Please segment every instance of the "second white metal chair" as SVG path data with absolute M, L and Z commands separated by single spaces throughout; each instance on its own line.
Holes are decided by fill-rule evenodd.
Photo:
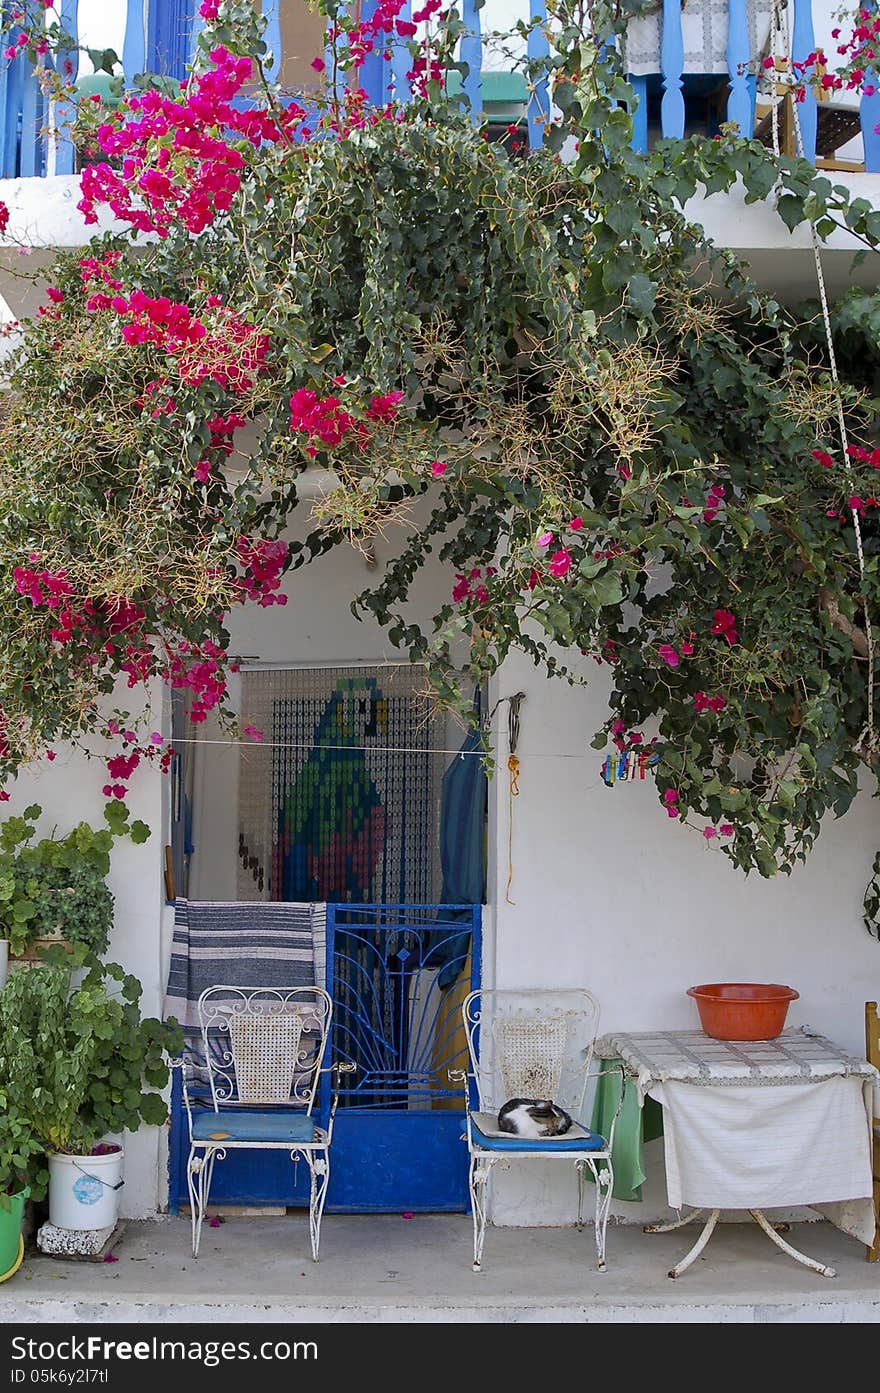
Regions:
M 461 1007 L 470 1058 L 470 1072 L 450 1070 L 450 1077 L 465 1083 L 474 1245 L 473 1270 L 480 1271 L 487 1218 L 487 1187 L 494 1167 L 537 1158 L 574 1164 L 578 1185 L 577 1227 L 582 1229 L 585 1175 L 588 1170 L 596 1186 L 595 1231 L 599 1270 L 605 1269 L 605 1242 L 613 1185 L 612 1149 L 619 1105 L 606 1138 L 592 1131 L 582 1120 L 588 1078 L 599 1076 L 591 1070 L 599 1017 L 599 1004 L 589 991 L 580 989 L 529 989 L 510 991 L 488 989 L 471 992 Z M 498 1107 L 516 1097 L 550 1100 L 569 1112 L 574 1122 L 569 1132 L 557 1137 L 530 1139 L 503 1132 L 498 1127 Z

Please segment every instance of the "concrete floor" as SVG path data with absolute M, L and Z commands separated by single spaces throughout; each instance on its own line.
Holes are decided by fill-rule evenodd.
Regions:
M 199 1260 L 190 1256 L 188 1219 L 130 1223 L 117 1247 L 117 1263 L 77 1263 L 33 1255 L 0 1291 L 0 1322 L 181 1322 L 186 1321 L 461 1322 L 880 1322 L 880 1265 L 866 1264 L 861 1246 L 825 1223 L 795 1225 L 790 1241 L 839 1270 L 834 1280 L 809 1273 L 778 1251 L 753 1223 L 722 1224 L 694 1268 L 673 1283 L 666 1270 L 687 1251 L 693 1231 L 651 1236 L 630 1225 L 609 1228 L 607 1274 L 596 1272 L 592 1232 L 569 1229 L 489 1229 L 481 1275 L 471 1271 L 471 1225 L 467 1216 L 325 1216 L 320 1265 L 310 1262 L 306 1217 L 297 1213 L 287 1217 L 229 1217 L 217 1228 L 204 1230 Z

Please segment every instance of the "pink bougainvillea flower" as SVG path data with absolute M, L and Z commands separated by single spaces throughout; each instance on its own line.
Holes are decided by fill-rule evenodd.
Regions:
M 103 1261 L 105 1264 L 109 1264 L 118 1262 L 119 1260 L 115 1253 L 109 1252 L 104 1256 Z
M 149 743 L 154 746 L 160 746 L 164 744 L 164 737 L 158 732 L 153 731 L 149 737 Z
M 677 790 L 670 788 L 665 791 L 663 795 L 663 802 L 667 804 L 667 805 L 677 803 L 679 799 L 679 794 Z
M 55 751 L 50 749 L 46 751 L 46 758 L 51 762 L 55 760 L 57 756 Z
M 658 655 L 669 667 L 674 668 L 679 665 L 679 655 L 675 648 L 670 645 L 666 644 L 660 646 L 658 650 Z
M 209 1227 L 215 1229 L 221 1227 L 221 1220 L 220 1216 L 212 1215 L 209 1219 Z
M 256 727 L 251 724 L 244 727 L 242 733 L 255 742 L 261 742 L 264 738 L 264 731 Z
M 430 470 L 433 477 L 439 478 L 446 474 L 448 467 L 447 463 L 437 460 L 433 460 L 430 465 Z
M 722 836 L 729 837 L 734 834 L 734 826 L 728 823 L 721 824 L 719 831 Z
M 537 545 L 543 548 L 547 547 L 553 543 L 553 533 L 549 531 L 545 531 L 537 536 Z
M 206 457 L 200 460 L 193 469 L 193 476 L 196 481 L 202 483 L 206 483 L 210 479 L 211 473 L 211 461 Z
M 569 524 L 570 529 L 576 532 L 581 530 L 583 526 L 583 519 L 580 517 L 574 517 Z
M 319 57 L 315 57 L 311 62 L 310 66 L 315 72 L 320 73 L 325 71 L 325 61 Z
M 706 840 L 710 840 L 716 837 L 717 833 L 715 828 L 706 826 L 703 830 L 702 835 Z
M 567 549 L 563 547 L 556 551 L 549 560 L 548 569 L 551 575 L 558 578 L 564 577 L 570 569 L 571 563 L 571 558 Z
M 832 456 L 826 451 L 820 448 L 817 448 L 812 451 L 812 457 L 824 468 L 832 468 L 834 462 Z
M 736 619 L 731 611 L 724 609 L 716 609 L 713 613 L 713 624 L 711 629 L 712 633 L 723 637 L 728 644 L 732 646 L 738 642 L 738 634 L 736 628 Z

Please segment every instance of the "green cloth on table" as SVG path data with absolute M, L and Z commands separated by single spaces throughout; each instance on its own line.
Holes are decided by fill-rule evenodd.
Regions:
M 614 1179 L 612 1197 L 625 1201 L 640 1201 L 641 1187 L 646 1178 L 643 1163 L 643 1144 L 663 1135 L 662 1106 L 651 1098 L 646 1096 L 643 1107 L 639 1107 L 637 1079 L 626 1075 L 623 1102 L 617 1121 L 611 1157 Z M 619 1059 L 604 1059 L 601 1066 L 608 1071 L 598 1077 L 590 1127 L 607 1139 L 620 1098 L 621 1074 L 614 1066 L 623 1064 Z

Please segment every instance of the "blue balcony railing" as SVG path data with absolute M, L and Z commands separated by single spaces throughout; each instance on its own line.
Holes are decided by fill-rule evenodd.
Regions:
M 630 76 L 638 101 L 634 114 L 634 148 L 645 151 L 655 135 L 677 138 L 696 130 L 712 131 L 723 119 L 735 123 L 744 135 L 756 134 L 756 79 L 764 54 L 752 52 L 746 0 L 727 0 L 728 16 L 726 59 L 727 74 L 685 74 L 681 0 L 662 0 L 662 26 L 657 72 Z M 71 114 L 66 104 L 50 105 L 38 72 L 23 58 L 0 63 L 0 178 L 74 172 L 77 156 L 68 134 Z M 200 21 L 197 0 L 128 0 L 122 62 L 127 77 L 149 71 L 182 78 L 191 57 Z M 408 99 L 410 57 L 404 41 L 397 41 L 384 53 L 368 54 L 359 77 L 371 103 Z M 463 85 L 475 116 L 483 113 L 483 44 L 480 14 L 474 0 L 460 0 L 465 31 L 458 56 L 470 66 Z M 865 170 L 880 172 L 880 137 L 874 131 L 880 120 L 880 85 L 876 94 L 862 97 L 859 111 L 845 113 L 851 135 L 863 134 Z M 530 149 L 541 146 L 551 114 L 547 80 L 541 79 L 528 86 L 523 106 Z M 812 161 L 828 150 L 820 137 L 819 109 L 813 92 L 808 89 L 798 109 L 805 156 Z M 814 48 L 812 0 L 793 0 L 792 58 L 802 62 Z M 550 47 L 541 21 L 546 15 L 546 0 L 520 0 L 534 24 L 529 30 L 526 57 L 537 72 Z M 278 0 L 261 0 L 268 22 L 267 43 L 275 57 L 274 77 L 279 71 L 282 50 Z M 76 36 L 78 0 L 56 0 L 65 31 Z M 78 54 L 75 50 L 54 59 L 68 79 L 76 78 Z M 407 0 L 400 17 L 409 18 L 413 4 Z M 377 0 L 360 0 L 364 14 Z M 41 62 L 51 64 L 48 54 Z

